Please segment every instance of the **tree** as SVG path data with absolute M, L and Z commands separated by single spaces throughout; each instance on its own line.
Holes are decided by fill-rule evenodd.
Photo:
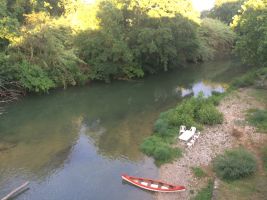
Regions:
M 185 0 L 159 1 L 154 0 L 150 1 L 146 0 L 141 1 L 133 0 L 106 0 L 99 3 L 98 8 L 97 19 L 99 22 L 99 30 L 87 30 L 78 35 L 76 44 L 80 51 L 80 55 L 91 67 L 91 78 L 109 81 L 110 78 L 127 78 L 140 77 L 147 73 L 154 73 L 160 70 L 167 70 L 174 66 L 180 66 L 188 60 L 193 60 L 198 47 L 196 32 L 198 25 L 199 17 L 193 9 L 190 1 Z
M 229 24 L 232 22 L 233 18 L 238 12 L 241 8 L 242 3 L 246 0 L 216 0 L 214 8 L 211 11 L 209 17 L 216 18 L 228 24 Z
M 208 18 L 204 18 L 201 23 L 201 25 L 198 30 L 198 36 L 200 44 L 199 53 L 199 59 L 203 61 L 212 59 L 213 58 L 218 54 L 222 55 L 223 54 L 229 54 L 233 48 L 236 37 L 236 35 L 231 29 L 229 26 L 219 20 L 215 19 Z
M 243 62 L 256 67 L 267 66 L 267 0 L 249 0 L 243 4 L 241 12 L 235 16 L 232 25 L 231 25 L 234 29 L 239 35 L 236 45 L 236 51 L 240 56 Z

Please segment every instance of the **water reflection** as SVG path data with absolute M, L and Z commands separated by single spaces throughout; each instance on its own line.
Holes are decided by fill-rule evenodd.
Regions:
M 190 95 L 197 96 L 201 93 L 203 93 L 203 95 L 207 97 L 212 95 L 213 92 L 223 93 L 228 86 L 227 84 L 223 83 L 216 83 L 209 81 L 201 81 L 196 83 L 195 83 L 190 87 L 192 88 L 177 87 L 175 90 L 175 92 L 180 94 L 183 97 Z

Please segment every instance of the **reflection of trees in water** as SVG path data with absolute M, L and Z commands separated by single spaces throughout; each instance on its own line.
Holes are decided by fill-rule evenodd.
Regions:
M 116 159 L 124 157 L 132 161 L 142 160 L 143 156 L 139 149 L 139 145 L 145 137 L 149 136 L 151 133 L 152 124 L 156 116 L 155 113 L 145 112 L 138 115 L 135 113 L 130 113 L 123 118 L 115 119 L 111 122 L 103 122 L 102 125 L 106 127 L 101 129 L 101 122 L 99 119 L 91 123 L 94 125 L 88 125 L 88 128 L 86 132 L 94 142 L 95 146 L 97 147 L 98 151 L 102 156 L 107 157 L 111 159 Z M 98 128 L 95 126 L 98 122 Z
M 228 85 L 223 83 L 217 83 L 206 80 L 204 80 L 193 84 L 190 88 L 186 88 L 178 86 L 179 87 L 175 88 L 175 92 L 179 94 L 183 97 L 190 95 L 198 96 L 198 95 L 201 91 L 204 95 L 205 96 L 211 96 L 213 92 L 217 92 L 222 93 L 227 89 Z
M 10 147 L 0 152 L 0 168 L 6 177 L 11 176 L 12 178 L 13 174 L 7 174 L 10 169 L 16 169 L 16 174 L 28 172 L 26 173 L 30 176 L 37 177 L 45 177 L 61 167 L 65 162 L 69 155 L 76 139 L 80 122 L 79 118 L 73 120 L 72 123 L 68 123 L 60 118 L 56 118 L 48 124 L 44 123 L 41 123 L 45 121 L 33 120 L 29 123 L 13 129 L 11 128 L 14 134 L 5 136 L 0 142 L 0 147 Z M 16 146 L 10 146 L 13 142 Z

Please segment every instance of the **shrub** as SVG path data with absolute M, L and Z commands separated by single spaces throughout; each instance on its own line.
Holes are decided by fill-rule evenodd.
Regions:
M 155 122 L 154 127 L 154 131 L 162 135 L 166 135 L 168 132 L 168 123 L 167 121 L 162 119 L 163 118 L 160 118 Z
M 267 146 L 265 146 L 262 150 L 262 156 L 265 170 L 267 171 Z
M 236 88 L 252 86 L 254 85 L 258 87 L 262 87 L 262 84 L 264 87 L 264 82 L 266 81 L 267 77 L 267 67 L 265 67 L 257 70 L 256 71 L 254 70 L 248 72 L 242 76 L 238 78 L 234 79 L 234 80 L 231 85 L 232 87 Z
M 223 117 L 222 113 L 221 113 L 211 104 L 207 104 L 203 106 L 197 111 L 198 121 L 203 124 L 213 125 L 214 124 L 219 124 L 223 122 Z
M 195 176 L 199 178 L 206 176 L 206 173 L 199 167 L 192 167 L 192 170 Z
M 194 200 L 210 200 L 212 197 L 213 185 L 212 181 L 209 181 L 208 185 L 207 186 L 207 187 L 201 189 L 195 197 Z
M 154 135 L 154 136 L 149 137 L 146 139 L 144 141 L 141 145 L 141 149 L 146 155 L 154 157 L 157 165 L 160 165 L 164 163 L 169 162 L 176 158 L 181 156 L 182 154 L 181 150 L 177 148 L 172 148 L 167 142 L 163 140 L 159 137 Z
M 209 102 L 216 106 L 218 106 L 220 102 L 225 95 L 225 93 L 212 92 L 212 96 L 210 96 L 208 100 L 211 101 Z
M 255 110 L 250 110 L 247 116 L 247 118 L 250 124 L 254 125 L 255 126 L 261 131 L 267 132 L 267 110 L 263 110 L 253 109 Z
M 155 149 L 154 153 L 154 157 L 156 160 L 156 164 L 158 165 L 169 162 L 173 160 L 174 160 L 174 158 L 180 157 L 182 154 L 181 150 L 177 148 L 173 148 L 168 145 L 164 144 L 163 145 L 157 146 Z
M 244 75 L 240 77 L 235 79 L 232 83 L 232 86 L 237 88 L 250 86 L 254 84 L 255 82 L 255 75 L 256 77 L 255 71 L 254 71 L 247 73 Z
M 30 64 L 24 61 L 24 62 L 21 63 L 19 69 L 19 81 L 23 87 L 30 91 L 35 92 L 46 92 L 51 88 L 55 87 L 55 85 L 53 81 L 48 77 L 47 73 L 43 70 L 39 66 Z
M 249 152 L 243 149 L 236 149 L 238 150 L 234 150 L 226 151 L 224 155 L 220 155 L 216 157 L 213 164 L 215 172 L 217 173 L 217 175 L 223 179 L 229 180 L 233 180 L 242 178 L 248 176 L 252 174 L 256 171 L 257 166 L 255 157 Z

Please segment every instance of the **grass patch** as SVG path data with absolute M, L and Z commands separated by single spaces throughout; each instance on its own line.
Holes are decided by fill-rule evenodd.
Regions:
M 261 200 L 266 199 L 267 193 L 267 189 L 266 185 L 267 181 L 267 175 L 259 174 L 255 174 L 255 176 L 248 177 L 241 180 L 230 181 L 224 182 L 225 181 L 220 182 L 220 185 L 218 189 L 218 200 L 246 200 L 250 199 L 257 200 Z
M 255 173 L 257 166 L 256 160 L 253 154 L 242 148 L 239 149 L 226 151 L 223 155 L 220 155 L 215 158 L 213 164 L 214 169 L 217 175 L 221 178 L 225 180 L 234 180 L 246 177 L 254 173 Z
M 194 174 L 197 178 L 201 178 L 206 176 L 206 173 L 201 169 L 203 168 L 197 167 L 192 167 L 192 170 Z
M 266 132 L 267 134 L 267 110 L 253 109 L 251 110 L 249 110 L 247 115 L 247 119 L 249 122 L 251 124 L 256 127 L 257 127 L 258 130 L 262 132 Z
M 238 78 L 234 79 L 234 80 L 231 84 L 232 87 L 236 88 L 240 88 L 244 87 L 253 86 L 262 87 L 267 78 L 267 67 L 263 68 L 262 68 L 255 70 L 253 70 L 248 72 L 242 76 Z
M 181 150 L 180 150 L 171 146 L 178 134 L 179 128 L 182 124 L 188 127 L 194 126 L 198 129 L 202 129 L 202 126 L 206 124 L 211 125 L 221 123 L 223 122 L 223 115 L 216 109 L 215 105 L 218 104 L 220 97 L 219 93 L 206 99 L 202 94 L 197 97 L 192 97 L 188 99 L 183 101 L 178 105 L 174 108 L 160 114 L 154 125 L 154 131 L 153 135 L 146 139 L 144 141 L 141 145 L 141 149 L 146 155 L 154 157 L 157 164 L 161 164 L 169 162 L 182 155 Z
M 209 181 L 208 185 L 204 188 L 201 189 L 197 194 L 194 199 L 195 200 L 211 200 L 212 196 L 213 188 L 213 182 L 211 181 Z
M 262 150 L 262 158 L 265 171 L 267 172 L 267 146 L 265 146 Z

